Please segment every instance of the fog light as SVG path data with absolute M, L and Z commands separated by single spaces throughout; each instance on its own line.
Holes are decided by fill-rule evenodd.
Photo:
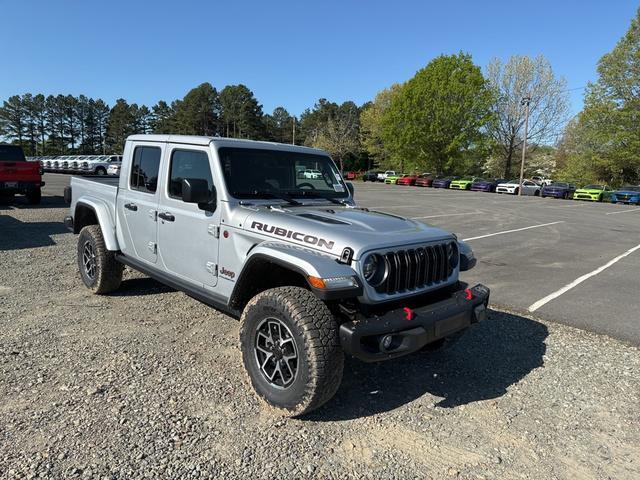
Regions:
M 380 343 L 380 348 L 382 351 L 386 351 L 391 347 L 393 340 L 393 336 L 391 335 L 386 335 L 381 338 Z

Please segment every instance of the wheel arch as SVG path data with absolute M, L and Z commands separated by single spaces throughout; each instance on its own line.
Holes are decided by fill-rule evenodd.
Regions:
M 119 245 L 115 233 L 114 223 L 107 207 L 102 202 L 89 199 L 84 199 L 77 202 L 74 211 L 73 223 L 74 233 L 77 234 L 87 225 L 98 225 L 100 226 L 107 250 L 114 251 L 119 250 Z
M 241 310 L 251 298 L 267 289 L 284 286 L 295 286 L 304 288 L 311 291 L 322 300 L 336 300 L 342 298 L 350 298 L 362 295 L 362 287 L 330 291 L 317 289 L 310 285 L 308 280 L 309 276 L 324 278 L 344 276 L 356 276 L 355 272 L 350 266 L 339 263 L 331 257 L 302 248 L 293 248 L 289 245 L 276 242 L 265 242 L 256 246 L 249 252 L 229 299 L 229 306 L 236 309 Z

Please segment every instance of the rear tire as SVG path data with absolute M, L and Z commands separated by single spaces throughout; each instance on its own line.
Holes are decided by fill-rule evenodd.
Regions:
M 242 324 L 240 334 L 243 362 L 254 390 L 260 399 L 281 413 L 290 416 L 298 416 L 316 409 L 333 397 L 341 384 L 344 361 L 344 355 L 340 346 L 337 323 L 326 305 L 309 291 L 298 287 L 279 287 L 262 292 L 249 301 L 241 317 Z
M 26 193 L 26 197 L 27 201 L 30 205 L 35 205 L 40 203 L 41 201 L 41 190 L 42 189 L 38 188 L 36 189 L 30 190 Z
M 105 294 L 115 290 L 120 287 L 123 271 L 123 265 L 116 260 L 114 252 L 107 250 L 101 230 L 99 225 L 87 225 L 81 231 L 78 239 L 77 254 L 77 261 L 81 277 L 86 287 L 96 294 Z

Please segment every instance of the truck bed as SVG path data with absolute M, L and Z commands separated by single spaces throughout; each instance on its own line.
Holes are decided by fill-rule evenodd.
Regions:
M 85 203 L 89 202 L 94 206 L 100 206 L 102 210 L 111 217 L 111 225 L 115 225 L 116 213 L 116 203 L 118 191 L 119 177 L 95 176 L 85 176 L 81 177 L 73 176 L 70 182 L 70 195 L 71 201 L 70 210 L 72 217 L 76 209 L 77 199 L 82 199 L 81 201 Z

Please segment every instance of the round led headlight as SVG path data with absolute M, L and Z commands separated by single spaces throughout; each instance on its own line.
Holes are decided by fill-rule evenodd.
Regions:
M 457 242 L 450 242 L 447 246 L 447 253 L 449 261 L 451 268 L 455 269 L 457 266 L 459 262 L 459 253 L 458 249 Z
M 378 286 L 385 280 L 387 273 L 386 263 L 381 255 L 373 253 L 367 256 L 364 261 L 362 269 L 365 280 L 374 287 Z

